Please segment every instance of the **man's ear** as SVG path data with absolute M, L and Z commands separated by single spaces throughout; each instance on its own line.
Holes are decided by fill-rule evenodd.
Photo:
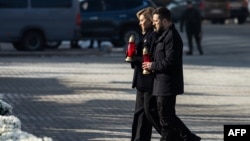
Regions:
M 162 20 L 162 21 L 165 27 L 166 26 L 170 26 L 170 24 L 171 22 L 165 18 Z
M 162 21 L 165 25 L 167 23 L 167 19 L 164 18 Z

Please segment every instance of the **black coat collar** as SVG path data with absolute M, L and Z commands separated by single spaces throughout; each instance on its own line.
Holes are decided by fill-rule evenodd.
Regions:
M 163 31 L 161 35 L 159 35 L 159 37 L 156 42 L 160 42 L 164 41 L 165 37 L 167 36 L 168 32 L 174 28 L 175 28 L 174 24 L 171 24 L 168 28 Z

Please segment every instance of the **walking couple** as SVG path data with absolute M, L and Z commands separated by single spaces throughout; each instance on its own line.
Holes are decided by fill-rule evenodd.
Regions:
M 136 48 L 136 54 L 131 62 L 131 66 L 134 70 L 133 82 L 132 87 L 136 89 L 136 100 L 133 123 L 132 126 L 132 134 L 131 141 L 151 141 L 152 127 L 154 127 L 161 136 L 160 141 L 199 141 L 202 139 L 191 132 L 176 114 L 175 110 L 176 100 L 176 96 L 184 93 L 183 70 L 182 54 L 183 44 L 182 40 L 179 34 L 171 20 L 171 14 L 168 9 L 161 7 L 155 9 L 150 7 L 138 11 L 136 15 L 142 30 L 142 38 Z M 150 62 L 143 62 L 143 48 L 146 47 L 150 56 Z M 150 74 L 142 74 L 143 70 L 150 71 Z

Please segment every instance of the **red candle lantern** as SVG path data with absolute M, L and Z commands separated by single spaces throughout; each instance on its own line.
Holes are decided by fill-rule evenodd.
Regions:
M 150 62 L 150 56 L 148 52 L 148 48 L 146 47 L 144 47 L 143 50 L 143 62 Z M 150 74 L 150 71 L 149 71 L 145 69 L 143 70 L 143 74 Z
M 132 59 L 136 52 L 135 38 L 134 35 L 131 35 L 129 39 L 129 41 L 127 50 L 126 54 L 127 52 L 126 56 L 127 56 L 125 59 L 126 62 L 132 62 Z

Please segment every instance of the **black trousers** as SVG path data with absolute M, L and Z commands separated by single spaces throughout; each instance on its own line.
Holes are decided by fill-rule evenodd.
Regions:
M 200 54 L 203 54 L 203 52 L 201 44 L 201 36 L 199 31 L 191 29 L 185 29 L 187 30 L 186 32 L 188 40 L 189 52 L 192 53 L 193 53 L 193 39 L 192 41 L 193 37 L 194 37 L 198 50 Z
M 174 141 L 181 140 L 183 139 L 179 137 L 184 137 L 192 133 L 180 119 L 176 114 L 175 109 L 176 101 L 176 97 L 175 95 L 173 96 L 157 96 L 157 106 L 160 119 L 160 123 L 162 127 L 161 134 L 162 134 L 161 141 Z
M 152 130 L 152 126 L 154 126 L 156 130 L 160 133 L 161 133 L 161 128 L 160 124 L 159 119 L 156 102 L 156 97 L 154 96 L 152 96 L 152 92 L 143 91 L 137 90 L 136 99 L 136 101 L 134 115 L 132 127 L 132 134 L 131 141 L 149 141 L 151 140 Z

